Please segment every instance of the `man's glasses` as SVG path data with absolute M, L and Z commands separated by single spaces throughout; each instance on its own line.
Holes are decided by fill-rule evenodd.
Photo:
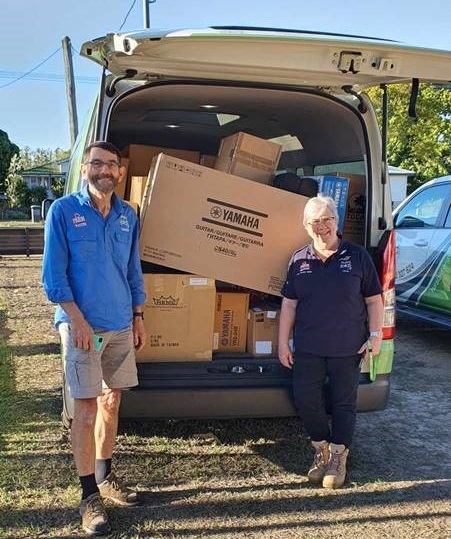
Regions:
M 329 216 L 325 217 L 322 217 L 318 219 L 314 219 L 310 222 L 307 223 L 308 225 L 313 227 L 317 227 L 321 224 L 329 226 L 332 225 L 335 220 L 335 216 Z
M 101 160 L 95 159 L 90 161 L 85 162 L 86 165 L 90 165 L 92 168 L 101 170 L 105 165 L 108 169 L 112 170 L 115 170 L 119 168 L 120 164 L 116 161 L 110 161 L 106 162 Z

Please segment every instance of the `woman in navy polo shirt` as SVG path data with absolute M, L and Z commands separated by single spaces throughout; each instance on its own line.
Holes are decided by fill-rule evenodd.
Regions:
M 293 370 L 293 384 L 295 403 L 315 451 L 314 461 L 308 473 L 309 482 L 322 484 L 326 488 L 338 488 L 343 485 L 346 474 L 346 462 L 355 426 L 360 364 L 367 350 L 369 339 L 374 354 L 378 354 L 381 344 L 383 317 L 382 290 L 375 267 L 368 253 L 363 247 L 343 240 L 337 235 L 338 213 L 333 199 L 320 195 L 309 200 L 305 206 L 303 224 L 313 242 L 294 252 L 289 264 L 287 279 L 282 290 L 283 297 L 279 333 L 279 360 L 284 366 Z M 323 388 L 328 377 L 331 414 L 331 426 L 325 406 Z M 290 348 L 288 342 L 294 326 L 294 354 Z

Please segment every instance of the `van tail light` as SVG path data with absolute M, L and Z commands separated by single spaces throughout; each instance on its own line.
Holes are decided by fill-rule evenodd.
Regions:
M 393 339 L 395 332 L 395 308 L 396 304 L 395 291 L 395 287 L 396 265 L 395 261 L 396 247 L 395 233 L 393 230 L 389 232 L 389 237 L 382 255 L 381 282 L 383 290 L 384 317 L 383 328 L 383 339 Z

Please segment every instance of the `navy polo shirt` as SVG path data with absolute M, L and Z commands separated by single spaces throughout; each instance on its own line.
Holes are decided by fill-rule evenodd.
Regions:
M 343 240 L 336 252 L 323 263 L 315 254 L 312 245 L 307 245 L 294 253 L 289 263 L 287 278 L 282 290 L 282 295 L 289 299 L 298 300 L 295 321 L 295 352 L 304 352 L 327 357 L 331 356 L 338 357 L 356 354 L 368 337 L 367 312 L 364 298 L 380 294 L 382 290 L 375 266 L 367 251 L 363 247 Z

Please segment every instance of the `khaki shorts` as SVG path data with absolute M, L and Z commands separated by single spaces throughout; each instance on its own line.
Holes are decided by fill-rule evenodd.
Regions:
M 72 398 L 81 399 L 101 396 L 103 388 L 118 389 L 125 389 L 138 385 L 132 329 L 130 328 L 116 332 L 95 331 L 103 337 L 102 349 L 98 351 L 89 351 L 77 348 L 74 346 L 69 323 L 61 323 L 58 327 L 61 339 L 63 361 L 66 381 Z

